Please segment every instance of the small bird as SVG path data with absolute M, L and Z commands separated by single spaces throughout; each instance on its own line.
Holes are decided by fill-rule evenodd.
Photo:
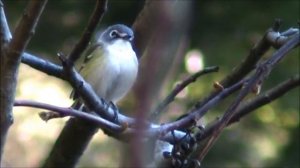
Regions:
M 107 102 L 111 102 L 114 106 L 122 98 L 126 95 L 133 85 L 136 79 L 138 71 L 138 62 L 136 54 L 133 49 L 131 43 L 134 37 L 133 31 L 125 25 L 121 24 L 117 24 L 109 27 L 103 31 L 96 43 L 86 50 L 85 55 L 83 62 L 81 61 L 79 68 L 80 73 L 83 77 L 92 87 L 99 97 L 104 98 Z

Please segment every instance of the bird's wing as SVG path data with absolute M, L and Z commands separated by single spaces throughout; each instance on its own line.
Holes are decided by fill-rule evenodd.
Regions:
M 95 44 L 87 48 L 85 52 L 84 53 L 84 58 L 83 56 L 84 60 L 83 61 L 79 61 L 81 65 L 80 66 L 78 70 L 80 73 L 84 67 L 94 56 L 92 52 L 96 50 L 97 47 L 101 48 L 104 46 L 100 43 L 95 43 Z
M 87 50 L 83 53 L 83 57 L 76 62 L 76 67 L 78 67 L 78 72 L 82 74 L 80 75 L 84 75 L 81 73 L 85 73 L 82 71 L 84 70 L 86 65 L 89 61 L 93 60 L 94 55 L 93 51 L 94 51 L 98 48 L 100 48 L 100 51 L 103 46 L 101 43 L 94 43 L 96 44 L 92 45 L 86 49 Z M 70 93 L 70 98 L 74 99 L 74 100 L 78 99 L 78 94 L 76 94 L 75 90 L 72 90 L 71 95 Z M 76 100 L 75 102 L 77 102 Z

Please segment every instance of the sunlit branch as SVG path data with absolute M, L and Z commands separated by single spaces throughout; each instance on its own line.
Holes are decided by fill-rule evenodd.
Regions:
M 32 101 L 26 100 L 15 100 L 14 106 L 24 106 L 38 108 L 42 109 L 49 110 L 52 112 L 56 112 L 64 116 L 71 116 L 76 117 L 87 120 L 91 122 L 95 123 L 101 128 L 109 131 L 118 132 L 123 131 L 122 127 L 100 117 L 92 114 L 91 113 L 87 113 L 74 109 L 55 106 L 49 104 Z

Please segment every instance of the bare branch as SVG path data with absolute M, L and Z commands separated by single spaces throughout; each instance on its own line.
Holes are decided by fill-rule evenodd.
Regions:
M 299 31 L 291 30 L 278 35 L 278 30 L 275 25 L 272 30 L 268 31 L 260 42 L 255 46 L 254 46 L 249 55 L 243 62 L 241 65 L 234 69 L 232 73 L 220 82 L 221 86 L 225 88 L 215 92 L 193 109 L 191 110 L 190 115 L 180 120 L 160 126 L 146 122 L 147 128 L 145 131 L 145 137 L 149 137 L 154 136 L 172 143 L 186 134 L 180 131 L 175 131 L 174 138 L 170 132 L 172 130 L 192 126 L 196 120 L 200 119 L 206 112 L 235 91 L 239 89 L 245 84 L 238 98 L 242 100 L 243 98 L 255 84 L 262 82 L 269 73 L 273 67 L 282 57 L 277 57 L 264 63 L 257 68 L 257 73 L 246 79 L 241 79 L 251 71 L 264 53 L 272 46 L 285 44 L 290 42 L 290 36 L 298 33 L 299 37 Z M 117 129 L 123 128 L 113 122 L 114 114 L 115 114 L 114 110 L 107 105 L 107 103 L 96 95 L 88 83 L 86 83 L 73 67 L 73 62 L 78 59 L 82 52 L 86 47 L 97 24 L 96 20 L 91 19 L 89 25 L 85 30 L 85 32 L 70 54 L 68 59 L 62 56 L 63 67 L 51 63 L 35 57 L 27 53 L 23 53 L 22 62 L 23 62 L 50 75 L 56 76 L 69 82 L 79 93 L 90 110 L 97 112 L 98 115 L 104 118 L 104 124 L 97 120 L 98 117 L 91 115 L 97 119 L 86 118 L 87 120 L 91 120 L 93 125 L 89 126 L 86 130 L 88 133 L 81 145 L 82 147 L 86 145 L 98 127 L 108 129 L 112 126 L 115 130 L 111 131 L 117 135 Z M 199 74 L 197 73 L 186 80 L 175 88 L 171 93 L 157 108 L 155 112 L 160 113 L 167 105 L 173 101 L 175 96 L 184 88 L 192 82 L 197 79 Z M 235 104 L 233 103 L 227 110 L 219 124 L 215 126 L 211 133 L 218 136 L 215 131 L 219 131 L 219 132 L 233 120 L 240 108 L 238 108 L 239 103 Z M 130 126 L 131 131 L 125 135 L 130 135 L 134 134 L 136 130 L 132 129 L 136 126 L 136 120 L 118 113 L 118 118 L 121 124 Z M 83 126 L 82 121 L 72 118 L 67 124 L 61 136 L 65 133 L 69 131 L 66 129 L 74 126 Z M 60 113 L 83 118 L 80 112 L 75 110 L 74 114 L 67 111 Z M 105 3 L 105 7 L 102 14 L 98 15 L 98 20 L 101 19 L 106 7 L 106 0 L 101 2 Z M 57 143 L 62 146 L 66 141 L 59 138 Z M 85 148 L 76 149 L 79 156 Z M 208 150 L 215 140 L 212 139 L 207 147 Z M 95 18 L 97 6 L 91 18 Z M 59 164 L 47 164 L 44 166 L 57 165 Z M 106 126 L 105 122 L 112 124 L 113 125 Z M 60 163 L 66 163 L 71 160 L 66 160 Z M 76 162 L 78 158 L 74 157 L 74 162 Z M 226 123 L 224 127 L 220 126 L 225 123 Z M 68 156 L 68 154 L 64 155 L 62 156 Z M 284 55 L 286 54 L 283 50 Z M 74 133 L 76 133 L 73 128 Z
M 280 33 L 281 32 L 269 31 L 271 32 L 267 33 L 266 38 L 273 47 L 278 49 L 279 48 L 288 41 L 291 37 L 297 33 L 299 33 L 299 29 L 295 28 L 290 28 L 284 32 Z
M 164 109 L 173 101 L 177 94 L 183 90 L 186 87 L 193 82 L 195 82 L 199 77 L 208 73 L 215 72 L 217 72 L 219 68 L 215 66 L 213 67 L 208 67 L 190 76 L 186 79 L 184 80 L 180 83 L 176 85 L 176 86 L 166 98 L 157 106 L 153 112 L 150 117 L 150 120 L 156 120 Z
M 239 108 L 238 108 L 236 113 L 232 118 L 228 124 L 229 125 L 240 120 L 240 118 L 244 117 L 244 116 L 258 108 L 273 101 L 282 96 L 289 91 L 299 86 L 300 84 L 299 74 L 283 82 L 271 89 L 265 93 L 258 96 L 252 100 L 244 104 Z
M 299 33 L 299 29 L 295 28 L 290 28 L 287 30 L 281 33 L 279 32 L 281 24 L 282 24 L 282 20 L 280 19 L 275 19 L 275 21 L 272 29 L 269 29 L 266 35 L 265 34 L 265 38 L 270 44 L 270 45 L 277 49 L 279 48 L 289 40 L 290 38 L 291 37 L 297 33 Z
M 86 113 L 70 108 L 59 107 L 48 104 L 31 101 L 25 100 L 15 100 L 14 106 L 23 106 L 39 108 L 48 110 L 56 112 L 64 116 L 71 116 L 76 117 L 87 120 L 91 122 L 95 123 L 101 128 L 105 130 L 116 132 L 120 132 L 125 130 L 121 127 L 117 125 L 98 116 L 88 113 Z
M 36 26 L 39 19 L 46 4 L 47 0 L 43 0 L 39 1 L 31 0 L 28 6 L 16 28 L 13 34 L 13 36 L 8 49 L 8 57 L 11 57 L 10 61 L 18 62 L 30 39 L 33 35 L 34 35 Z
M 224 114 L 221 120 L 219 125 L 217 126 L 216 127 L 212 135 L 209 139 L 207 143 L 201 152 L 199 156 L 200 160 L 202 160 L 212 146 L 218 138 L 220 136 L 221 132 L 228 124 L 231 118 L 236 114 L 236 110 L 239 105 L 242 101 L 244 97 L 248 94 L 255 85 L 260 84 L 262 83 L 264 79 L 268 76 L 271 71 L 278 62 L 287 55 L 287 53 L 291 51 L 295 46 L 299 45 L 300 40 L 299 35 L 299 33 L 297 33 L 285 44 L 278 50 L 268 59 L 263 63 L 256 68 L 256 73 L 252 75 L 249 81 L 241 91 L 235 100 L 229 107 Z
M 223 78 L 220 82 L 220 83 L 223 87 L 227 87 L 240 80 L 245 76 L 251 71 L 252 71 L 256 64 L 264 54 L 271 46 L 271 45 L 267 39 L 268 34 L 274 32 L 278 32 L 281 22 L 280 20 L 275 20 L 274 25 L 270 28 L 266 32 L 262 38 L 256 43 L 242 62 L 235 67 L 233 68 L 232 72 Z M 195 108 L 200 107 L 215 96 L 216 96 L 219 91 L 217 90 L 215 91 L 214 91 L 208 96 L 199 102 L 195 105 Z
M 12 36 L 6 19 L 5 13 L 3 7 L 4 6 L 1 0 L 0 1 L 0 29 L 1 45 L 1 50 L 3 49 L 2 47 L 4 47 L 4 44 L 7 43 L 11 40 Z
M 164 132 L 168 132 L 176 129 L 185 128 L 189 128 L 190 126 L 194 126 L 196 121 L 200 119 L 203 115 L 204 116 L 207 111 L 218 104 L 219 102 L 228 96 L 242 87 L 242 85 L 248 80 L 241 80 L 241 81 L 233 85 L 228 88 L 224 88 L 219 94 L 212 99 L 208 101 L 205 105 L 200 108 L 196 109 L 194 109 L 186 116 L 178 120 L 161 126 L 160 133 L 163 134 Z
M 239 121 L 242 117 L 244 117 L 250 113 L 263 106 L 283 96 L 288 92 L 293 89 L 300 86 L 300 80 L 299 75 L 297 75 L 279 84 L 273 88 L 263 93 L 249 101 L 241 105 L 237 110 L 233 117 L 232 117 L 227 125 L 228 126 L 234 123 Z M 216 127 L 220 124 L 220 119 L 219 121 L 215 123 L 209 127 L 203 132 L 199 133 L 197 137 L 196 135 L 198 141 L 201 141 L 212 135 L 212 134 Z
M 73 64 L 80 56 L 88 45 L 94 31 L 99 21 L 103 16 L 106 9 L 107 4 L 107 0 L 98 0 L 93 13 L 87 27 L 86 27 L 82 36 L 78 43 L 74 47 L 69 55 L 69 59 L 64 58 L 64 56 L 59 56 L 63 64 L 63 70 L 64 76 L 74 88 L 78 94 L 82 97 L 87 106 L 90 110 L 98 112 L 102 116 L 100 117 L 109 118 L 109 113 L 106 112 L 108 108 L 107 104 L 103 100 L 99 100 L 98 96 L 94 93 L 90 85 L 83 82 L 83 78 L 77 73 L 75 71 Z M 60 166 L 69 167 L 74 167 L 76 163 L 79 159 L 86 147 L 89 142 L 97 130 L 98 129 L 96 125 L 91 123 L 87 124 L 86 122 L 76 118 L 77 119 L 71 118 L 66 124 L 63 130 L 57 140 L 48 157 L 43 166 L 46 167 L 56 167 Z M 70 144 L 70 141 L 79 131 L 81 134 L 80 138 L 73 140 Z M 94 107 L 91 103 L 95 103 L 98 108 L 94 108 Z M 76 149 L 68 145 L 76 146 Z M 92 102 L 88 102 L 88 100 L 92 100 Z
M 0 107 L 1 123 L 0 129 L 1 135 L 1 141 L 0 162 L 1 162 L 4 145 L 6 140 L 6 136 L 9 128 L 13 121 L 12 109 L 15 95 L 17 80 L 18 69 L 21 58 L 21 56 L 34 32 L 37 23 L 47 1 L 48 0 L 41 0 L 39 1 L 31 0 L 28 5 L 23 15 L 16 28 L 12 38 L 9 42 L 7 48 L 6 47 L 5 41 L 9 40 L 11 36 L 6 21 L 4 14 L 2 1 L 1 4 L 1 53 L 1 79 L 0 83 L 1 95 L 0 99 L 1 103 Z M 5 46 L 5 51 L 3 50 Z
M 262 75 L 268 74 L 267 72 L 271 71 L 273 67 L 270 67 L 276 65 L 281 59 L 285 57 L 288 52 L 289 52 L 294 48 L 299 45 L 300 38 L 299 33 L 300 35 L 299 31 L 298 33 L 294 34 L 288 42 L 284 44 L 281 48 L 274 53 L 272 57 L 263 63 L 264 64 L 260 66 L 263 68 L 267 68 L 271 69 L 264 74 Z M 266 77 L 264 76 L 263 76 L 264 78 Z
M 66 78 L 62 75 L 63 73 L 62 67 L 60 66 L 44 60 L 39 57 L 26 53 L 24 54 L 23 55 L 24 59 L 23 61 L 34 68 L 40 70 L 40 71 L 57 77 L 61 79 L 66 80 Z M 135 119 L 133 118 L 128 117 L 118 112 L 117 116 L 119 123 L 127 125 L 130 127 L 135 125 Z M 75 75 L 74 80 L 79 80 L 76 82 L 84 93 L 85 91 L 83 90 L 89 90 L 90 87 L 88 86 L 89 84 L 84 81 L 82 77 L 74 70 Z M 174 140 L 178 140 L 184 136 L 185 134 L 179 131 L 175 131 L 175 137 L 173 137 L 170 133 L 160 138 L 169 142 L 173 144 Z M 113 118 L 114 114 L 114 110 L 110 107 L 105 107 L 108 105 L 99 103 L 94 106 L 99 106 L 103 105 L 103 107 L 110 117 Z M 151 129 L 155 129 L 155 130 L 160 127 L 159 126 L 154 124 L 151 124 L 150 130 L 150 133 L 146 135 L 150 136 L 157 135 L 156 131 L 152 130 Z M 88 92 L 94 92 L 91 90 L 84 94 L 91 94 Z M 100 102 L 99 98 L 97 97 L 98 101 Z
M 88 25 L 85 29 L 83 34 L 78 42 L 74 47 L 69 56 L 69 60 L 72 62 L 75 62 L 80 56 L 86 48 L 92 37 L 92 35 L 95 30 L 97 25 L 101 20 L 102 19 L 104 14 L 107 9 L 107 0 L 97 0 L 97 4 L 96 5 L 93 13 L 89 21 Z
M 68 81 L 80 96 L 85 104 L 85 105 L 89 110 L 94 111 L 100 116 L 111 121 L 114 119 L 114 114 L 116 113 L 109 113 L 108 108 L 109 108 L 109 104 L 102 98 L 98 97 L 98 96 L 94 91 L 90 84 L 86 82 L 73 66 L 70 65 L 68 61 L 64 56 L 60 56 L 61 61 L 62 59 L 63 68 L 65 72 L 64 76 L 66 77 Z
M 24 53 L 22 58 L 22 62 L 36 69 L 49 75 L 50 75 L 54 76 L 63 80 L 67 80 L 70 83 L 67 79 L 64 74 L 62 66 L 60 66 L 50 62 L 28 53 Z M 83 92 L 87 92 L 83 94 L 86 95 L 92 95 L 93 98 L 90 99 L 96 99 L 98 103 L 96 103 L 96 106 L 100 109 L 105 110 L 107 114 L 108 113 L 109 117 L 113 118 L 114 114 L 114 110 L 110 107 L 108 107 L 106 103 L 101 101 L 95 93 L 91 93 L 91 92 L 95 92 L 91 89 L 91 87 L 81 76 L 74 68 L 71 73 L 72 73 L 71 77 L 73 78 L 73 85 L 77 88 Z M 134 123 L 134 119 L 125 116 L 121 114 L 118 114 L 118 118 L 121 123 L 124 122 L 128 123 L 131 125 L 135 124 Z M 98 107 L 101 106 L 103 107 Z
M 63 70 L 62 66 L 57 65 L 49 61 L 47 61 L 31 54 L 24 52 L 21 59 L 21 62 L 30 66 L 35 69 L 45 73 L 51 76 L 54 76 L 63 80 L 65 80 L 65 78 L 63 75 Z

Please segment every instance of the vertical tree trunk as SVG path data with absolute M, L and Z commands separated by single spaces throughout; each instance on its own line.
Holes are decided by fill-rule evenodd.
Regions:
M 1 162 L 5 142 L 9 128 L 13 122 L 13 118 L 12 111 L 14 101 L 17 82 L 17 78 L 19 65 L 21 60 L 21 56 L 34 33 L 37 23 L 47 1 L 48 0 L 43 0 L 39 1 L 31 0 L 28 5 L 19 22 L 14 32 L 12 40 L 11 36 L 3 9 L 3 4 L 0 0 L 0 8 L 1 18 L 0 22 L 1 28 L 0 27 L 1 41 L 1 64 L 0 99 L 0 114 L 1 118 L 0 123 L 1 140 L 0 161 Z

